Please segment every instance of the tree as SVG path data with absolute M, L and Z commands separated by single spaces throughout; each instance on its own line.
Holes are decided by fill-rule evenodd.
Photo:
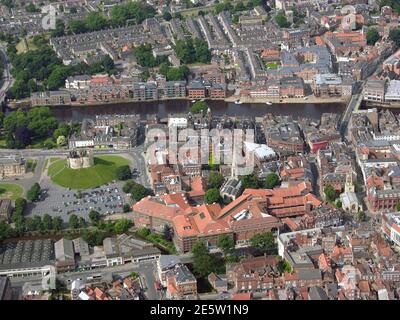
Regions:
M 15 208 L 14 212 L 19 215 L 23 215 L 25 209 L 27 204 L 27 201 L 23 198 L 17 198 L 15 201 Z
M 260 233 L 253 236 L 250 240 L 250 242 L 251 246 L 259 250 L 264 253 L 273 254 L 277 253 L 276 252 L 276 248 L 275 239 L 274 235 L 270 232 L 266 232 L 264 233 Z
M 400 202 L 396 204 L 396 209 L 399 213 L 400 212 Z
M 139 201 L 144 198 L 144 197 L 148 195 L 148 191 L 143 185 L 136 183 L 131 190 L 132 197 L 135 201 Z
M 126 182 L 125 183 L 122 188 L 123 192 L 127 193 L 131 193 L 132 189 L 136 183 L 134 180 L 129 180 Z
M 282 273 L 286 272 L 290 273 L 292 272 L 292 268 L 290 264 L 284 259 L 282 259 L 278 262 L 277 266 L 278 270 Z
M 267 189 L 272 189 L 279 184 L 279 179 L 278 175 L 274 173 L 271 173 L 266 176 L 264 186 Z
M 369 28 L 366 36 L 367 44 L 372 46 L 381 38 L 377 29 L 375 28 Z
M 241 184 L 242 182 L 242 187 L 246 189 L 246 188 L 253 189 L 257 189 L 259 188 L 259 184 L 258 179 L 254 174 L 250 174 L 250 175 L 243 176 L 240 178 Z
M 60 37 L 65 35 L 65 25 L 63 21 L 64 20 L 57 19 L 56 22 L 56 29 L 51 31 L 51 36 L 54 37 Z
M 361 222 L 365 222 L 367 219 L 367 217 L 364 211 L 359 211 L 357 214 L 357 220 Z
M 43 230 L 42 218 L 39 216 L 35 216 L 33 217 L 33 221 L 34 229 L 32 230 Z
M 93 225 L 97 225 L 101 218 L 100 215 L 100 213 L 94 210 L 91 210 L 89 213 L 89 217 L 90 221 Z
M 116 175 L 118 179 L 124 181 L 130 179 L 132 176 L 131 170 L 129 166 L 130 165 L 124 165 L 117 168 Z
M 73 20 L 69 22 L 68 28 L 70 32 L 70 33 L 77 34 L 84 33 L 88 31 L 88 29 L 85 22 L 81 20 Z
M 95 229 L 96 230 L 90 229 L 85 229 L 84 231 L 83 229 L 82 236 L 83 240 L 87 242 L 90 246 L 95 246 L 102 245 L 105 237 L 105 233 L 99 230 Z
M 215 188 L 219 189 L 222 185 L 224 181 L 224 176 L 220 173 L 215 171 L 211 171 L 208 180 L 208 184 L 209 188 Z
M 226 256 L 232 253 L 235 247 L 234 241 L 232 237 L 227 235 L 221 235 L 218 240 L 217 246 L 221 249 Z
M 42 222 L 43 228 L 45 231 L 52 230 L 53 228 L 53 221 L 50 215 L 49 214 L 45 214 L 42 219 Z
M 129 204 L 127 203 L 126 202 L 123 206 L 123 212 L 126 213 L 131 211 L 131 208 Z
M 173 231 L 171 227 L 167 224 L 166 223 L 163 227 L 163 236 L 165 240 L 170 241 L 172 240 L 172 233 Z
M 27 199 L 32 202 L 34 202 L 38 200 L 41 193 L 41 188 L 39 184 L 40 183 L 36 183 L 28 190 L 27 195 Z
M 398 49 L 400 46 L 400 28 L 395 28 L 397 29 L 391 29 L 389 33 L 389 39 L 394 42 L 395 45 Z
M 86 228 L 87 224 L 86 220 L 82 217 L 79 217 L 79 221 L 78 222 L 79 228 Z
M 54 230 L 59 231 L 63 228 L 62 227 L 63 221 L 61 217 L 54 217 L 52 222 L 53 228 Z
M 327 185 L 324 189 L 324 193 L 328 201 L 333 202 L 337 197 L 337 193 L 335 189 L 332 185 Z
M 140 237 L 145 239 L 151 233 L 149 229 L 144 227 L 145 228 L 142 228 L 136 231 L 136 235 Z
M 78 217 L 74 214 L 72 214 L 69 219 L 69 224 L 70 228 L 74 229 L 78 229 L 79 227 L 79 222 Z
M 107 27 L 108 27 L 108 22 L 107 20 L 101 13 L 97 12 L 91 12 L 86 16 L 85 21 L 85 23 L 87 27 L 88 30 L 92 31 L 96 31 L 104 29 Z
M 290 25 L 290 23 L 288 22 L 284 12 L 280 12 L 275 16 L 275 20 L 279 27 L 282 28 L 288 28 Z
M 27 231 L 36 231 L 37 229 L 35 221 L 33 218 L 27 218 L 25 221 L 25 226 Z
M 0 241 L 4 241 L 3 240 L 11 237 L 14 236 L 14 232 L 10 225 L 5 222 L 6 221 L 0 220 Z
M 124 233 L 128 231 L 132 224 L 131 220 L 127 219 L 119 219 L 121 220 L 117 220 L 114 226 L 114 232 L 118 234 L 120 234 Z
M 190 111 L 190 112 L 194 114 L 203 113 L 203 114 L 206 113 L 209 107 L 204 101 L 197 101 L 191 106 Z
M 208 204 L 210 204 L 218 202 L 221 200 L 219 192 L 219 190 L 215 188 L 210 188 L 212 189 L 207 190 L 205 194 L 205 202 Z
M 216 260 L 214 256 L 209 253 L 207 247 L 203 241 L 199 241 L 195 243 L 192 249 L 193 259 L 193 265 L 195 274 L 202 278 L 206 277 L 212 272 L 216 271 Z

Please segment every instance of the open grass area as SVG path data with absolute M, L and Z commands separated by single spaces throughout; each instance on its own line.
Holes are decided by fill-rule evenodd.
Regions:
M 25 37 L 16 45 L 17 53 L 18 54 L 25 53 L 29 51 L 37 50 L 38 48 L 33 42 L 33 37 Z M 45 37 L 48 38 L 48 36 Z
M 277 62 L 268 62 L 270 63 L 266 63 L 267 70 L 268 69 L 277 69 L 279 65 L 279 63 Z
M 51 163 L 48 169 L 48 174 L 51 178 L 53 182 L 66 188 L 77 189 L 88 189 L 98 187 L 117 179 L 116 178 L 116 169 L 120 166 L 129 164 L 128 160 L 119 156 L 103 155 L 105 156 L 96 156 L 94 159 L 95 164 L 93 167 L 81 169 L 71 169 L 67 167 L 67 160 L 65 159 L 57 160 L 52 162 L 50 158 Z
M 7 199 L 14 200 L 22 196 L 23 192 L 23 188 L 20 186 L 15 184 L 9 183 L 0 183 L 0 199 Z

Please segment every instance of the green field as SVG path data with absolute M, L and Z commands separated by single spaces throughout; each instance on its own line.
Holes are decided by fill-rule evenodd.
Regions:
M 0 183 L 0 199 L 9 199 L 14 200 L 22 196 L 23 190 L 21 186 L 15 184 L 7 183 Z
M 71 169 L 66 167 L 67 159 L 63 159 L 51 162 L 51 163 L 48 169 L 48 174 L 51 178 L 53 182 L 66 188 L 77 189 L 88 189 L 98 187 L 117 179 L 116 178 L 116 169 L 120 166 L 129 164 L 128 160 L 119 156 L 114 156 L 107 155 L 103 156 L 96 156 L 94 159 L 95 163 L 94 167 L 81 169 Z

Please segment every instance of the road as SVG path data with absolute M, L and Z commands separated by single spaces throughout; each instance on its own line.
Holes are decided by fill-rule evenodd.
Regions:
M 11 65 L 11 64 L 6 54 L 6 48 L 2 45 L 0 45 L 0 51 L 1 59 L 3 60 L 4 64 L 4 70 L 3 75 L 1 79 L 0 98 L 0 105 L 4 102 L 6 91 L 7 93 L 8 89 L 12 86 L 13 80 L 10 73 Z
M 347 137 L 348 131 L 348 127 L 351 115 L 356 108 L 360 105 L 362 98 L 362 94 L 364 83 L 365 82 L 357 82 L 355 86 L 354 92 L 351 99 L 346 108 L 339 125 L 340 132 L 343 138 Z

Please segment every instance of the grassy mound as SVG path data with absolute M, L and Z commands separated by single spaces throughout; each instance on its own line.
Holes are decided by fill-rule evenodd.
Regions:
M 65 159 L 58 160 L 51 163 L 48 170 L 48 174 L 54 183 L 66 188 L 77 189 L 88 189 L 98 187 L 117 179 L 116 176 L 116 172 L 118 167 L 129 164 L 128 160 L 119 156 L 103 155 L 105 156 L 98 156 L 94 157 L 94 161 L 95 165 L 93 167 L 81 169 L 71 169 L 67 167 L 67 160 Z

